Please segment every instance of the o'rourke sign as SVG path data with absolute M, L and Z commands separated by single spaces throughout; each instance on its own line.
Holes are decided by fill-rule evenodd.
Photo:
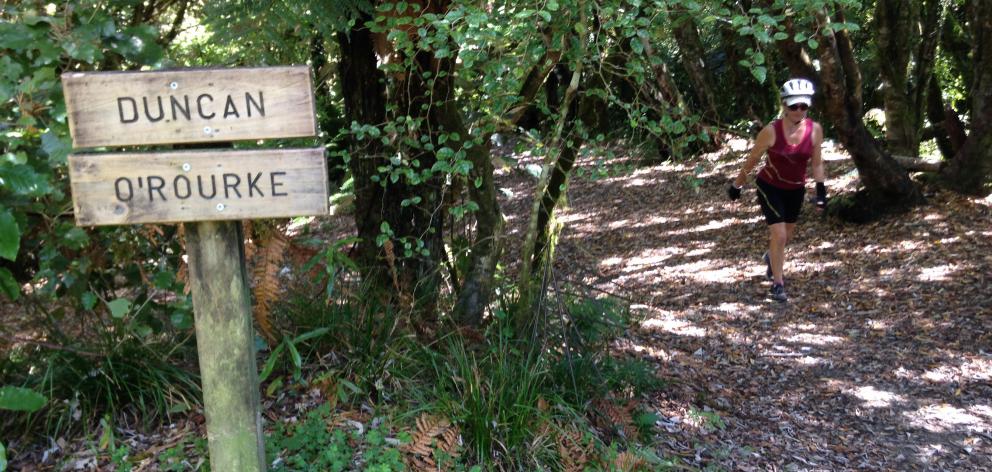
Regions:
M 216 150 L 75 154 L 69 155 L 69 170 L 77 225 L 85 226 L 268 218 L 327 214 L 328 185 L 322 148 L 304 149 Z M 62 77 L 74 147 L 169 144 L 316 136 L 316 122 L 308 66 L 234 69 L 200 69 L 147 72 L 65 73 Z
M 156 154 L 120 153 L 110 155 L 82 154 L 70 156 L 70 177 L 77 224 L 85 226 L 186 221 L 227 220 L 327 214 L 327 181 L 322 148 L 310 149 L 231 151 L 193 151 Z

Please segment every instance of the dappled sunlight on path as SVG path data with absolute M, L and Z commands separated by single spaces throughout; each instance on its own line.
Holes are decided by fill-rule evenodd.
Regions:
M 558 215 L 563 226 L 555 259 L 556 277 L 628 300 L 644 320 L 621 350 L 657 363 L 658 375 L 677 381 L 674 387 L 651 400 L 661 419 L 661 453 L 695 466 L 717 465 L 732 470 L 987 470 L 992 451 L 992 229 L 992 203 L 939 192 L 930 196 L 930 203 L 903 216 L 859 227 L 823 219 L 807 204 L 785 266 L 790 301 L 784 305 L 766 301 L 763 255 L 767 235 L 750 189 L 738 204 L 725 201 L 726 176 L 737 170 L 741 159 L 713 156 L 698 165 L 664 164 L 602 179 L 576 178 L 569 188 L 567 205 Z M 504 199 L 504 212 L 516 215 L 508 230 L 512 239 L 522 237 L 521 205 L 531 197 L 531 179 L 508 173 L 501 183 L 523 200 Z M 831 192 L 854 185 L 851 163 L 832 151 L 827 161 Z M 714 412 L 722 421 L 699 421 Z

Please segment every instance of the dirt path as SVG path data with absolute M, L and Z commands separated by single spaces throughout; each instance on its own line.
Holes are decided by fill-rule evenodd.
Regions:
M 713 158 L 697 168 L 663 165 L 601 179 L 576 178 L 569 190 L 569 205 L 558 218 L 564 225 L 556 261 L 558 275 L 629 299 L 645 319 L 623 350 L 656 362 L 660 375 L 677 382 L 652 403 L 663 418 L 660 454 L 682 457 L 686 464 L 736 470 L 992 470 L 992 199 L 967 199 L 940 192 L 930 195 L 931 204 L 881 223 L 853 227 L 822 219 L 807 205 L 785 269 L 790 302 L 783 305 L 765 300 L 768 285 L 760 258 L 766 244 L 765 226 L 753 201 L 753 190 L 735 205 L 725 200 L 725 178 L 738 168 L 740 160 Z M 509 215 L 510 237 L 519 240 L 532 180 L 518 172 L 504 177 L 504 212 Z M 838 153 L 826 152 L 831 191 L 855 185 L 850 162 Z

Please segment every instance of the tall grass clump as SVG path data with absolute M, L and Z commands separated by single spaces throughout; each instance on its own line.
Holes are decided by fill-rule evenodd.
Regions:
M 7 434 L 16 431 L 27 433 L 41 427 L 45 435 L 54 436 L 74 431 L 91 429 L 97 419 L 109 414 L 124 424 L 140 428 L 147 428 L 175 413 L 193 408 L 202 402 L 198 376 L 192 368 L 188 367 L 190 346 L 174 345 L 171 340 L 157 343 L 133 334 L 118 337 L 115 344 L 83 343 L 72 349 L 34 345 L 22 346 L 0 361 L 0 375 L 7 381 L 38 391 L 52 400 L 36 414 L 18 417 L 0 424 Z

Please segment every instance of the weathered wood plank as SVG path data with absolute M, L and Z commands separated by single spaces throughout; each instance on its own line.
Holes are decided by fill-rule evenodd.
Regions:
M 326 167 L 322 148 L 274 149 L 231 151 L 184 151 L 153 153 L 75 154 L 69 156 L 70 181 L 77 225 L 85 226 L 225 220 L 320 215 L 328 214 L 328 187 Z
M 306 66 L 224 69 L 195 69 L 141 72 L 68 72 L 61 76 L 74 147 L 119 146 L 244 140 L 316 136 L 317 132 L 310 69 Z
M 240 222 L 205 222 L 186 225 L 186 243 L 189 259 L 190 284 L 195 314 L 195 327 L 211 465 L 213 470 L 258 472 L 266 469 L 260 411 L 259 390 L 250 304 L 244 260 L 243 239 Z

